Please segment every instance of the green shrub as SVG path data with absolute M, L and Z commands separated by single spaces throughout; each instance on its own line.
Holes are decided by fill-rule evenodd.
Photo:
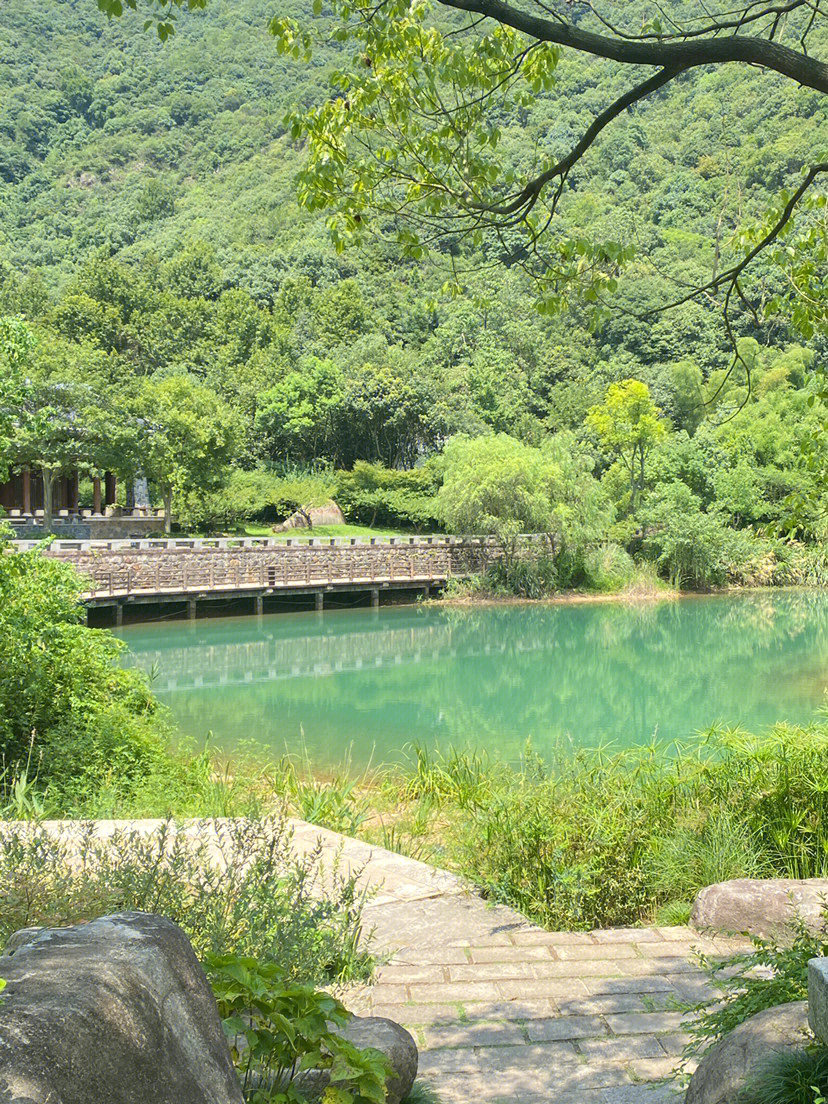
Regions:
M 667 902 L 660 910 L 660 915 L 683 910 L 689 912 L 689 902 L 682 900 L 669 901 L 670 895 L 677 886 L 704 886 L 739 877 L 760 877 L 770 874 L 771 862 L 763 855 L 760 842 L 726 804 L 713 809 L 701 825 L 677 827 L 662 839 L 656 839 L 652 842 L 646 866 L 648 884 L 656 897 Z
M 0 753 L 6 802 L 21 779 L 36 780 L 39 790 L 48 792 L 52 805 L 68 808 L 80 805 L 91 792 L 107 787 L 116 795 L 127 795 L 149 775 L 169 772 L 168 740 L 171 732 L 166 713 L 153 698 L 147 678 L 136 669 L 124 669 L 119 662 L 124 645 L 109 632 L 85 627 L 85 612 L 78 600 L 84 583 L 70 565 L 44 556 L 41 550 L 12 553 L 0 542 Z
M 635 923 L 646 914 L 650 898 L 644 864 L 650 834 L 668 822 L 669 797 L 665 793 L 660 801 L 658 791 L 614 760 L 609 770 L 589 767 L 586 757 L 575 756 L 568 769 L 559 767 L 553 776 L 539 781 L 519 774 L 472 810 L 470 821 L 457 845 L 461 866 L 489 897 L 514 906 L 531 918 L 553 929 L 586 929 Z
M 806 1049 L 773 1052 L 740 1094 L 735 1104 L 824 1104 L 828 1095 L 828 1048 L 821 1046 L 813 1046 Z
M 351 471 L 336 471 L 334 496 L 349 522 L 371 526 L 436 528 L 435 497 L 440 479 L 433 463 L 428 463 L 410 470 L 389 469 L 378 463 L 357 461 Z
M 583 929 L 650 922 L 658 915 L 686 919 L 694 896 L 704 885 L 727 878 L 745 876 L 819 877 L 828 874 L 828 724 L 817 724 L 802 728 L 780 725 L 761 738 L 738 731 L 713 730 L 706 739 L 684 747 L 653 746 L 620 752 L 560 750 L 550 767 L 528 754 L 519 769 L 457 751 L 439 756 L 420 754 L 412 769 L 394 784 L 399 801 L 428 803 L 433 839 L 447 860 L 476 883 L 487 896 L 511 905 L 550 929 Z M 425 827 L 418 832 L 420 847 L 428 838 Z
M 557 589 L 559 580 L 559 567 L 555 558 L 546 554 L 536 556 L 505 556 L 494 561 L 485 573 L 485 585 L 493 593 L 529 599 L 538 599 L 549 595 Z
M 320 505 L 334 496 L 334 481 L 328 474 L 302 471 L 285 475 L 262 467 L 249 471 L 235 470 L 231 472 L 227 485 L 221 491 L 194 494 L 176 503 L 176 510 L 181 526 L 187 530 L 206 532 L 236 529 L 250 523 L 274 524 L 285 519 L 299 507 L 311 505 Z
M 682 481 L 675 482 L 658 486 L 654 497 L 642 515 L 646 532 L 645 549 L 675 586 L 701 589 L 724 584 L 727 580 L 727 566 L 729 546 L 733 532 L 721 516 L 703 511 L 700 500 Z
M 721 958 L 701 957 L 702 965 L 706 968 L 715 991 L 715 996 L 688 1009 L 692 1014 L 685 1027 L 690 1037 L 684 1057 L 698 1057 L 732 1030 L 751 1017 L 769 1008 L 808 998 L 808 963 L 811 958 L 828 955 L 828 937 L 814 933 L 799 922 L 792 941 L 781 943 L 758 937 L 752 938 L 753 950 Z
M 34 925 L 61 926 L 126 909 L 164 914 L 183 928 L 202 961 L 209 955 L 233 954 L 280 965 L 288 982 L 315 984 L 364 979 L 371 972 L 371 956 L 360 944 L 364 898 L 354 876 L 322 866 L 321 846 L 297 859 L 290 829 L 282 819 L 202 821 L 202 832 L 175 831 L 171 821 L 150 836 L 124 828 L 103 839 L 96 836 L 94 824 L 83 825 L 75 836 L 59 839 L 39 825 L 4 824 L 0 837 L 0 942 L 17 929 Z
M 353 775 L 349 756 L 337 771 L 323 781 L 314 778 L 311 764 L 306 751 L 300 759 L 285 755 L 267 772 L 270 785 L 303 820 L 349 836 L 356 836 L 369 814 L 367 799 L 359 790 L 368 780 Z
M 461 752 L 451 749 L 445 753 L 419 745 L 413 745 L 413 765 L 407 773 L 403 794 L 405 800 L 435 799 L 452 802 L 460 808 L 468 808 L 479 805 L 493 794 L 498 774 L 497 767 L 492 764 L 485 752 Z
M 631 582 L 635 575 L 635 564 L 627 552 L 617 544 L 609 543 L 588 551 L 584 558 L 583 571 L 585 583 L 592 589 L 606 593 L 618 591 Z
M 299 1075 L 308 1070 L 327 1070 L 339 1104 L 384 1104 L 386 1081 L 393 1071 L 385 1055 L 370 1048 L 359 1049 L 330 1029 L 345 1025 L 352 1016 L 336 998 L 307 986 L 287 984 L 283 968 L 238 955 L 207 955 L 207 970 L 241 1081 L 245 1101 L 249 1104 L 300 1104 L 305 1100 Z

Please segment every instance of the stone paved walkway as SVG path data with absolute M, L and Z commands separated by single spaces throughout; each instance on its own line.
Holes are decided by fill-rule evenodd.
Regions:
M 421 1048 L 420 1072 L 446 1104 L 677 1104 L 682 1098 L 675 1086 L 661 1081 L 675 1069 L 685 1040 L 675 1002 L 700 999 L 710 993 L 692 952 L 725 953 L 737 947 L 736 941 L 711 940 L 684 926 L 548 933 L 509 908 L 487 905 L 454 875 L 302 822 L 294 822 L 297 845 L 308 849 L 321 838 L 327 855 L 339 852 L 344 866 L 362 871 L 361 878 L 376 894 L 365 911 L 378 949 L 391 955 L 374 986 L 353 996 L 348 1003 L 358 1012 L 390 1017 L 410 1028 Z
M 364 915 L 377 950 L 387 959 L 373 985 L 345 997 L 354 1012 L 387 1016 L 409 1027 L 420 1045 L 420 1075 L 433 1086 L 443 1104 L 680 1104 L 681 1092 L 664 1080 L 676 1067 L 685 1041 L 676 1001 L 694 1001 L 711 994 L 692 952 L 725 953 L 744 943 L 706 938 L 686 926 L 599 930 L 588 933 L 545 932 L 508 907 L 487 905 L 456 875 L 301 821 L 291 821 L 296 849 L 301 853 L 321 845 L 325 867 L 358 872 L 362 885 L 372 893 Z M 100 822 L 95 827 L 102 838 L 124 827 L 147 834 L 159 831 L 162 821 Z M 179 830 L 206 838 L 218 822 L 190 821 Z M 64 837 L 79 828 L 76 822 L 48 822 L 45 827 Z

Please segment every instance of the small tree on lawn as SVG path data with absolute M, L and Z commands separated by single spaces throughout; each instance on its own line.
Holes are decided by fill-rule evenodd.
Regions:
M 140 449 L 144 473 L 158 486 L 163 498 L 165 517 L 165 532 L 171 532 L 172 503 L 174 495 L 199 490 L 213 490 L 222 485 L 229 463 L 234 456 L 239 430 L 236 415 L 213 390 L 189 376 L 179 375 L 158 380 L 150 379 L 143 386 L 139 404 L 143 427 Z
M 592 407 L 587 414 L 586 423 L 596 434 L 603 445 L 621 460 L 630 474 L 630 511 L 635 512 L 637 499 L 645 487 L 645 462 L 655 444 L 665 436 L 667 428 L 662 412 L 652 399 L 647 385 L 633 378 L 609 385 L 603 404 Z

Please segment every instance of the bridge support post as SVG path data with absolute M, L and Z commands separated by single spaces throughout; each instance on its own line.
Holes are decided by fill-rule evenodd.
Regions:
M 116 627 L 122 626 L 123 622 L 123 603 L 117 602 L 115 605 L 115 623 Z
M 261 618 L 263 615 L 263 596 L 260 595 L 255 598 L 255 610 L 257 617 Z
M 322 612 L 324 608 L 324 593 L 321 591 L 316 591 L 315 594 L 315 608 L 317 612 Z
M 425 584 L 423 588 L 422 594 L 423 600 L 429 600 L 431 592 L 430 584 Z
M 371 608 L 379 608 L 379 588 L 372 588 L 370 592 L 371 602 Z
M 187 616 L 189 620 L 195 620 L 197 615 L 197 601 L 194 597 L 187 599 Z

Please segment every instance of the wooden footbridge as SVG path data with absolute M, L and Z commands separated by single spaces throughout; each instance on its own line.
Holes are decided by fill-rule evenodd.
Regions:
M 232 599 L 249 599 L 251 612 L 262 613 L 269 598 L 306 595 L 318 610 L 324 609 L 325 597 L 336 592 L 362 594 L 376 607 L 383 591 L 418 591 L 425 594 L 455 578 L 462 578 L 485 567 L 501 554 L 500 545 L 489 537 L 448 537 L 370 539 L 313 539 L 277 541 L 268 538 L 81 541 L 54 541 L 46 554 L 71 562 L 89 581 L 83 600 L 90 607 L 112 607 L 115 623 L 121 623 L 125 605 L 180 603 L 190 618 L 196 618 L 199 603 Z

